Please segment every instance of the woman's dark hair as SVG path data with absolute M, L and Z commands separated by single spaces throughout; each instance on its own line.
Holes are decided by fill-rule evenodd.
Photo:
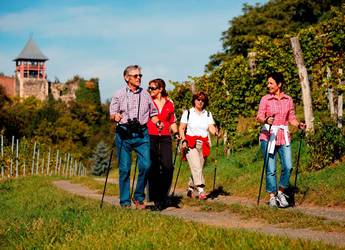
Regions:
M 284 77 L 282 73 L 278 72 L 272 72 L 274 73 L 269 73 L 267 77 L 267 79 L 270 78 L 274 79 L 276 82 L 278 86 L 279 82 L 281 85 L 280 89 L 281 88 L 282 88 L 285 83 Z
M 159 78 L 155 79 L 154 79 L 149 82 L 149 86 L 151 83 L 155 83 L 158 88 L 162 88 L 162 92 L 161 93 L 162 97 L 166 97 L 168 96 L 167 92 L 165 88 L 166 88 L 166 84 L 164 80 Z
M 200 99 L 202 99 L 204 102 L 203 109 L 205 109 L 208 105 L 208 97 L 206 93 L 202 91 L 201 91 L 197 92 L 197 93 L 193 95 L 192 100 L 192 106 L 195 107 L 195 100 Z

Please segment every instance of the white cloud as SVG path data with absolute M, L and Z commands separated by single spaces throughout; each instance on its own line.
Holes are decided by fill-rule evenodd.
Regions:
M 85 78 L 98 77 L 100 81 L 102 101 L 110 97 L 116 89 L 123 85 L 122 71 L 127 65 L 135 63 L 143 66 L 143 84 L 145 88 L 150 79 L 160 77 L 166 80 L 181 81 L 186 80 L 189 75 L 196 76 L 202 73 L 209 56 L 221 49 L 221 32 L 226 29 L 228 20 L 232 14 L 232 9 L 206 10 L 196 12 L 185 10 L 178 11 L 167 9 L 163 11 L 154 8 L 151 10 L 152 5 L 140 11 L 143 6 L 136 6 L 137 10 L 125 9 L 120 6 L 111 6 L 102 4 L 94 6 L 88 5 L 73 7 L 67 7 L 62 3 L 57 2 L 57 7 L 37 7 L 16 12 L 0 15 L 0 38 L 9 36 L 18 40 L 23 40 L 23 47 L 30 32 L 34 32 L 33 38 L 46 56 L 50 59 L 47 63 L 47 71 L 49 79 L 53 81 L 56 75 L 63 82 L 77 74 Z M 7 51 L 0 56 L 1 66 L 7 75 L 14 70 L 13 58 L 22 48 L 9 43 L 0 42 L 0 51 Z M 169 4 L 160 3 L 166 8 Z M 16 51 L 12 56 L 9 51 Z M 183 7 L 182 2 L 179 7 Z
M 216 13 L 206 21 L 204 14 L 191 14 L 184 18 L 168 17 L 163 17 L 160 15 L 142 16 L 144 15 L 132 16 L 119 16 L 116 11 L 103 6 L 81 6 L 79 7 L 67 7 L 58 11 L 50 9 L 30 9 L 22 11 L 18 13 L 10 13 L 0 17 L 0 31 L 18 33 L 30 30 L 41 34 L 47 37 L 58 37 L 62 36 L 69 37 L 91 37 L 114 38 L 125 36 L 131 38 L 146 35 L 149 31 L 153 38 L 157 34 L 164 37 L 191 37 L 197 34 L 202 35 L 206 31 L 211 31 L 214 26 L 214 23 L 219 21 L 220 17 Z

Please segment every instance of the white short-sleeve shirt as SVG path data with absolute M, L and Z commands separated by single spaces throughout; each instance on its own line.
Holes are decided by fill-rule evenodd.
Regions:
M 195 111 L 195 108 L 192 108 L 188 111 L 190 111 L 189 117 L 187 122 L 188 110 L 185 110 L 182 115 L 181 119 L 181 123 L 183 123 L 187 124 L 187 132 L 186 134 L 190 136 L 196 136 L 207 137 L 208 135 L 208 126 L 214 124 L 213 116 L 212 116 L 211 112 L 204 110 L 200 113 Z

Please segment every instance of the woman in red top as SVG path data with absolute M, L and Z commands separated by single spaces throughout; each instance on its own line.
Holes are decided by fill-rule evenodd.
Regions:
M 172 161 L 172 144 L 171 133 L 178 139 L 178 132 L 174 110 L 174 103 L 169 99 L 165 87 L 166 85 L 163 79 L 155 79 L 150 81 L 148 90 L 158 111 L 158 118 L 164 125 L 162 130 L 159 130 L 153 122 L 149 121 L 147 124 L 150 137 L 150 146 L 151 166 L 148 180 L 149 194 L 149 199 L 155 203 L 156 209 L 161 210 L 165 208 L 167 204 L 167 199 L 172 181 L 174 168 Z

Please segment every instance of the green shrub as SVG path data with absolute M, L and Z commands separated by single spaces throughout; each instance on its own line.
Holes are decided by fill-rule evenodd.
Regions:
M 345 153 L 345 133 L 342 129 L 337 127 L 336 123 L 330 119 L 329 119 L 315 123 L 315 134 L 307 134 L 306 141 L 309 147 L 310 160 L 307 166 L 308 170 L 319 170 L 324 168 L 328 166 L 338 160 L 342 160 Z

